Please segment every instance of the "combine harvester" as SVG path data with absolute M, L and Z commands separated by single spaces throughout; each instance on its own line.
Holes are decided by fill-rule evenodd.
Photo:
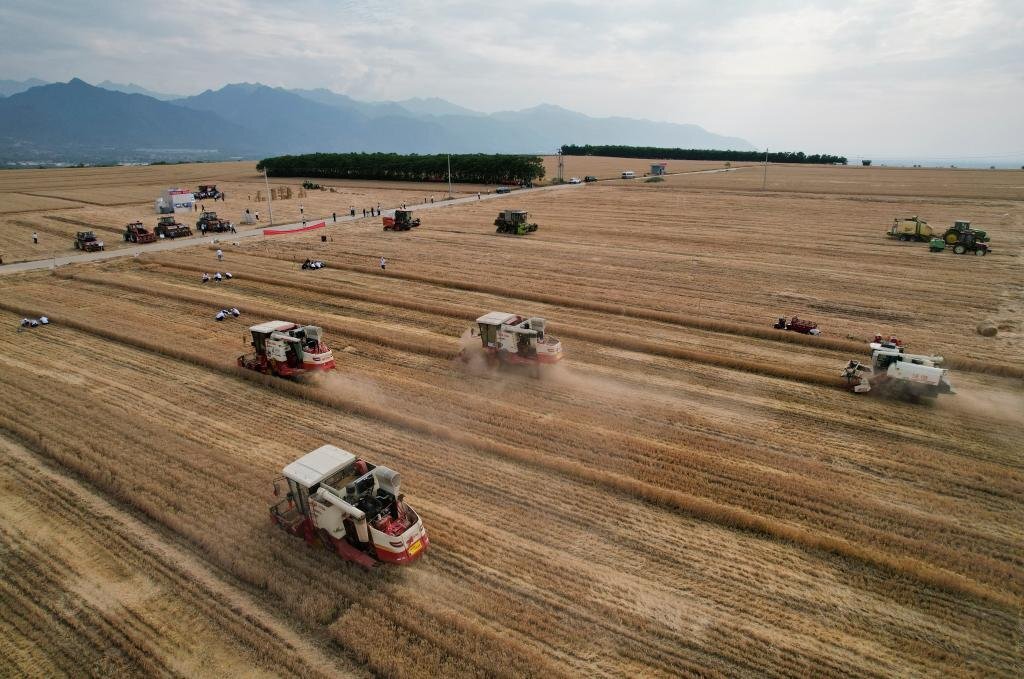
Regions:
M 382 218 L 383 226 L 383 231 L 407 231 L 413 228 L 420 226 L 421 220 L 418 218 L 413 219 L 413 210 L 396 209 L 393 218 L 386 216 Z
M 519 315 L 503 312 L 490 312 L 476 320 L 477 327 L 472 330 L 471 335 L 480 337 L 483 351 L 489 365 L 499 364 L 532 366 L 538 375 L 541 365 L 551 365 L 559 363 L 563 357 L 561 342 L 556 338 L 545 333 L 546 323 L 545 319 L 537 317 L 527 318 Z M 464 349 L 459 355 L 467 362 L 470 357 Z
M 240 356 L 237 361 L 239 367 L 286 378 L 300 378 L 328 372 L 336 367 L 332 351 L 322 340 L 322 329 L 316 326 L 305 326 L 283 321 L 270 321 L 250 327 L 254 352 Z
M 773 324 L 773 328 L 801 333 L 801 334 L 820 335 L 821 333 L 817 323 L 794 316 L 788 320 L 784 317 L 779 317 L 777 322 Z
M 156 242 L 157 238 L 157 234 L 148 230 L 140 220 L 127 224 L 122 234 L 124 241 L 139 244 L 143 244 Z
M 203 211 L 196 223 L 197 230 L 204 234 L 207 232 L 227 232 L 233 230 L 233 225 L 227 220 L 219 218 L 215 211 Z
M 865 393 L 874 390 L 887 395 L 914 400 L 921 398 L 933 398 L 944 393 L 952 394 L 956 393 L 948 378 L 948 370 L 937 366 L 944 360 L 941 356 L 907 354 L 901 345 L 891 342 L 870 342 L 872 365 L 865 365 L 856 360 L 851 360 L 841 374 L 846 379 L 848 387 L 855 393 Z
M 86 252 L 104 251 L 105 247 L 103 240 L 98 240 L 93 231 L 83 231 L 77 232 L 74 241 L 74 248 Z
M 386 467 L 371 464 L 353 454 L 332 445 L 324 445 L 284 467 L 282 476 L 274 481 L 274 496 L 280 497 L 282 482 L 287 484 L 287 497 L 269 508 L 273 522 L 290 534 L 303 537 L 310 546 L 318 540 L 345 559 L 371 569 L 382 563 L 409 564 L 423 555 L 429 547 L 430 541 L 421 519 L 405 501 L 400 491 L 399 473 Z
M 158 218 L 158 222 L 154 230 L 158 237 L 173 239 L 181 237 L 189 237 L 193 234 L 191 228 L 184 224 L 177 221 L 174 215 L 164 215 Z
M 534 223 L 529 223 L 528 218 L 528 212 L 524 210 L 505 210 L 499 213 L 494 223 L 496 227 L 496 233 L 502 234 L 519 235 L 535 232 L 539 226 Z

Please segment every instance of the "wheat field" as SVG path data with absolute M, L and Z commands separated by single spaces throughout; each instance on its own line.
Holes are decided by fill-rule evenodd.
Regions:
M 1017 676 L 1020 665 L 1023 565 L 1024 285 L 1024 193 L 1009 172 L 772 166 L 762 193 L 762 168 L 673 176 L 660 183 L 613 181 L 421 211 L 422 227 L 407 233 L 381 232 L 379 218 L 327 226 L 327 243 L 312 234 L 228 242 L 220 264 L 210 245 L 0 279 L 0 478 L 6 491 L 0 505 L 0 617 L 9 631 L 0 641 L 0 674 L 455 676 Z M 401 471 L 406 493 L 431 534 L 431 552 L 411 567 L 365 572 L 270 525 L 271 481 L 286 463 L 327 441 Z M 837 374 L 876 332 L 899 335 L 914 352 L 943 354 L 959 394 L 920 405 L 845 392 Z M 541 376 L 477 369 L 456 359 L 473 318 L 491 309 L 543 315 L 567 352 L 563 364 Z M 235 368 L 248 325 L 273 317 L 321 324 L 339 366 L 315 386 L 272 379 Z M 992 235 L 993 255 L 961 257 L 881 237 L 893 217 L 909 213 L 941 225 L 965 217 Z M 494 212 L 505 207 L 527 208 L 541 229 L 523 239 L 493 234 Z M 777 315 L 814 318 L 824 331 L 817 339 L 771 329 Z M 156 181 L 202 182 L 209 166 L 171 166 Z M 583 163 L 565 174 L 614 174 L 619 159 L 566 159 Z M 118 183 L 98 169 L 51 193 Z M 357 189 L 395 204 L 415 188 L 365 185 Z M 18 318 L 46 313 L 53 323 L 17 333 Z M 233 280 L 201 286 L 201 272 L 232 271 Z M 227 305 L 242 309 L 242 318 L 216 323 L 212 314 Z M 118 222 L 124 206 L 82 208 Z M 322 271 L 301 271 L 298 263 L 312 255 L 328 263 Z M 975 334 L 981 319 L 999 325 L 996 338 Z

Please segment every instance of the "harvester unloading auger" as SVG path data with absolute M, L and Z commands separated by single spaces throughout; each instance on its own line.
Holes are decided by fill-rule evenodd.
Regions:
M 287 497 L 270 507 L 271 519 L 281 528 L 313 545 L 318 540 L 341 557 L 369 568 L 381 563 L 408 564 L 422 556 L 429 549 L 430 541 L 421 519 L 405 501 L 400 489 L 400 474 L 384 466 L 377 466 L 333 445 L 324 445 L 284 467 L 283 476 L 274 481 L 274 495 L 281 496 L 281 484 L 287 484 Z
M 281 321 L 270 321 L 250 327 L 252 352 L 238 357 L 238 366 L 267 374 L 291 378 L 297 378 L 313 374 L 323 373 L 335 369 L 335 363 L 332 351 L 322 339 L 322 329 L 316 326 L 302 326 L 296 323 Z
M 472 329 L 472 335 L 480 338 L 484 354 L 489 364 L 525 365 L 537 368 L 541 365 L 549 365 L 557 363 L 562 359 L 562 346 L 558 339 L 546 333 L 546 320 L 538 317 L 529 318 L 505 312 L 490 312 L 477 319 L 477 328 Z M 464 360 L 470 359 L 465 350 L 461 354 Z
M 944 393 L 952 394 L 956 393 L 948 378 L 948 370 L 937 366 L 944 360 L 941 356 L 918 355 L 905 353 L 903 347 L 893 342 L 870 342 L 872 360 L 871 365 L 865 365 L 856 360 L 851 360 L 841 374 L 845 378 L 850 389 L 855 393 L 865 393 L 874 390 L 896 397 L 932 398 Z

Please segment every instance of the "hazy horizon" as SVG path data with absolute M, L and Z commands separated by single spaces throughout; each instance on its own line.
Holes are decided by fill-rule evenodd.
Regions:
M 528 108 L 545 102 L 596 117 L 619 116 L 698 125 L 717 134 L 741 137 L 760 148 L 834 153 L 879 161 L 935 162 L 1024 158 L 1024 50 L 1019 39 L 1024 17 L 1009 1 L 913 2 L 896 6 L 883 2 L 725 2 L 709 8 L 698 2 L 653 2 L 642 5 L 593 5 L 569 0 L 554 5 L 530 0 L 498 9 L 455 0 L 423 8 L 411 2 L 310 2 L 297 9 L 259 0 L 237 0 L 213 5 L 190 0 L 172 5 L 113 1 L 68 5 L 50 0 L 9 0 L 0 10 L 4 78 L 64 81 L 76 76 L 95 84 L 107 80 L 171 94 L 189 95 L 235 82 L 256 82 L 288 89 L 325 88 L 366 101 L 437 97 L 482 112 Z

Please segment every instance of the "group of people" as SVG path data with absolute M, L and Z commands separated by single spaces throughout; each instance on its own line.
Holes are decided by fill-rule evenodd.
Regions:
M 304 270 L 309 269 L 320 269 L 325 267 L 324 261 L 318 260 L 312 260 L 307 258 L 303 264 L 301 268 Z
M 237 308 L 233 308 L 220 310 L 215 316 L 216 321 L 223 321 L 229 315 L 236 317 L 236 318 L 240 316 L 240 312 Z
M 41 325 L 45 325 L 49 324 L 49 320 L 47 316 L 44 315 L 36 319 L 23 318 L 20 322 L 21 328 L 33 328 L 37 327 Z
M 230 272 L 226 272 L 223 274 L 220 272 L 216 272 L 212 278 L 213 282 L 220 282 L 223 280 L 229 280 L 233 277 Z M 211 281 L 211 277 L 209 273 L 203 272 L 201 279 L 201 283 L 207 283 Z

